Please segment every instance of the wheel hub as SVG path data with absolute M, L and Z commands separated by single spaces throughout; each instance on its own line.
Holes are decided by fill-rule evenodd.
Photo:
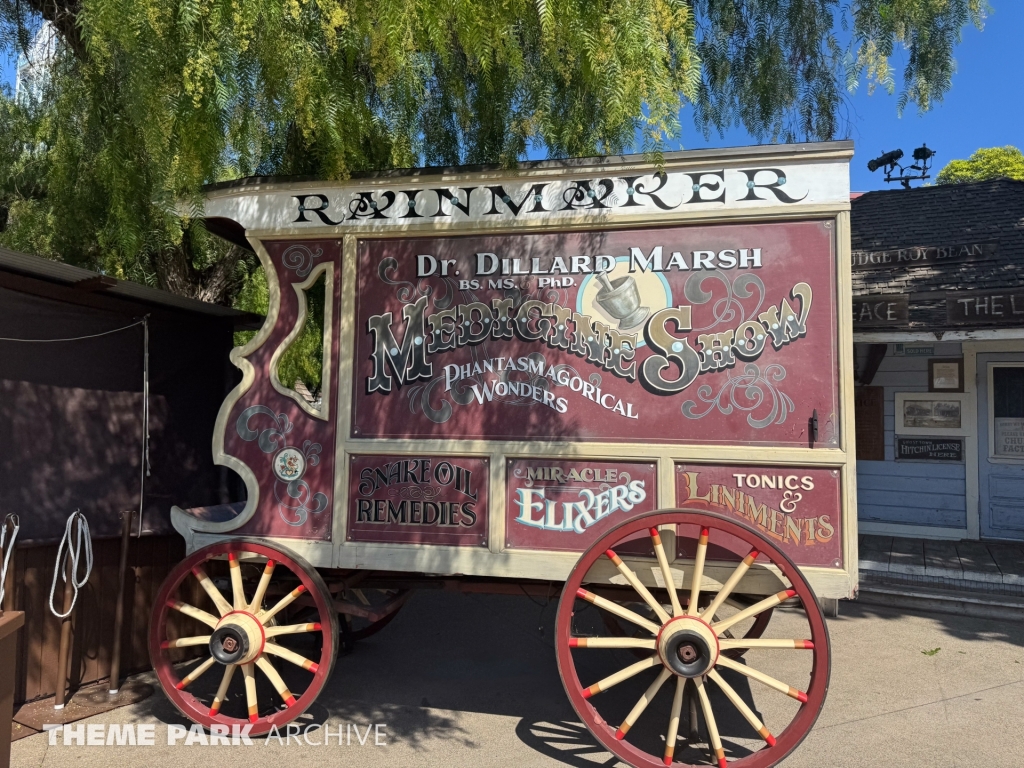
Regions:
M 657 638 L 657 650 L 664 665 L 675 674 L 681 677 L 692 678 L 704 676 L 717 662 L 719 654 L 719 647 L 717 636 L 707 623 L 694 616 L 684 616 L 672 619 L 663 626 Z
M 209 644 L 211 655 L 222 664 L 241 664 L 253 662 L 263 651 L 265 639 L 262 625 L 251 613 L 238 611 L 226 614 L 220 621 L 210 637 Z

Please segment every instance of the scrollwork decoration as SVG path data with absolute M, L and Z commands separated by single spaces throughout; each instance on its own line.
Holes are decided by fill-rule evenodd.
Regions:
M 262 453 L 276 455 L 289 447 L 286 437 L 293 429 L 293 425 L 285 413 L 278 413 L 264 405 L 255 405 L 243 410 L 236 421 L 236 431 L 242 440 L 248 442 L 256 441 Z M 299 477 L 289 482 L 282 481 L 275 473 L 274 495 L 278 502 L 278 513 L 288 526 L 299 527 L 307 521 L 309 514 L 318 514 L 324 511 L 330 503 L 329 497 L 321 492 L 314 492 L 305 480 Z M 305 439 L 302 444 L 301 450 L 306 466 L 318 466 L 323 445 Z M 270 417 L 272 424 L 260 430 L 250 425 L 256 417 Z M 280 493 L 283 485 L 284 496 Z M 290 447 L 289 451 L 298 450 Z
M 681 407 L 682 414 L 690 419 L 700 419 L 717 409 L 721 414 L 728 415 L 735 410 L 747 413 L 747 421 L 753 428 L 762 429 L 772 424 L 782 424 L 795 407 L 792 399 L 778 388 L 777 384 L 787 376 L 785 368 L 777 364 L 768 365 L 763 373 L 755 363 L 747 363 L 741 376 L 729 376 L 719 392 L 715 393 L 710 385 L 701 385 L 697 391 L 697 399 L 708 407 L 702 411 L 698 410 L 700 406 L 692 400 L 685 401 Z M 761 418 L 755 417 L 755 411 L 768 412 Z M 737 394 L 746 399 L 744 403 L 737 400 Z
M 257 443 L 263 453 L 273 453 L 287 445 L 285 437 L 292 429 L 292 424 L 285 413 L 276 413 L 268 407 L 263 405 L 255 405 L 244 410 L 239 416 L 236 422 L 236 430 L 242 440 L 249 442 L 257 439 Z M 250 420 L 259 415 L 269 416 L 273 421 L 273 425 L 262 430 L 250 428 Z
M 309 275 L 313 267 L 315 260 L 323 255 L 322 249 L 318 248 L 315 252 L 306 246 L 299 244 L 293 244 L 283 252 L 281 257 L 282 265 L 287 269 L 294 271 L 299 278 L 304 278 Z
M 399 488 L 391 487 L 388 491 L 388 495 L 394 498 L 399 498 L 404 500 L 427 501 L 431 501 L 442 495 L 442 488 L 426 485 L 428 486 L 406 486 Z
M 705 274 L 694 274 L 689 277 L 684 286 L 684 296 L 694 305 L 708 304 L 714 297 L 714 292 L 705 290 L 705 285 L 710 282 L 716 285 L 720 283 L 725 289 L 726 295 L 716 300 L 711 306 L 714 320 L 709 325 L 692 329 L 696 332 L 710 330 L 721 324 L 737 325 L 756 316 L 766 296 L 765 286 L 758 275 L 742 274 L 731 281 L 726 273 L 717 269 Z M 744 300 L 751 298 L 756 288 L 757 294 L 757 303 L 748 311 L 744 305 Z

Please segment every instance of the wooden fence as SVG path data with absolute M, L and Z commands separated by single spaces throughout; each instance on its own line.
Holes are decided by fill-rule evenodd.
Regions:
M 25 625 L 19 634 L 14 701 L 18 704 L 55 695 L 57 687 L 57 662 L 60 640 L 60 620 L 51 613 L 49 603 L 57 550 L 56 543 L 34 544 L 19 546 L 12 557 L 4 609 L 25 611 Z M 75 608 L 68 676 L 72 689 L 109 678 L 111 667 L 120 537 L 93 540 L 94 566 L 89 582 L 80 590 Z M 149 620 L 154 600 L 161 584 L 172 567 L 184 558 L 184 541 L 179 535 L 173 534 L 130 539 L 122 643 L 121 675 L 142 671 L 150 667 L 147 643 Z M 54 601 L 57 610 L 62 610 L 63 582 L 58 580 Z

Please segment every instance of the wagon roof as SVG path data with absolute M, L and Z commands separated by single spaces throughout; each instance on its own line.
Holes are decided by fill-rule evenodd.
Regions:
M 348 181 L 372 179 L 378 180 L 420 178 L 427 180 L 437 177 L 478 173 L 513 174 L 524 171 L 547 170 L 568 170 L 607 166 L 649 164 L 652 158 L 643 154 L 629 154 L 530 161 L 524 161 L 510 167 L 493 164 L 471 164 L 455 166 L 431 166 L 372 171 L 353 172 L 345 181 L 333 181 L 314 176 L 252 176 L 209 184 L 203 188 L 207 193 L 256 185 L 285 185 L 309 183 L 343 184 Z M 720 160 L 785 155 L 793 157 L 826 153 L 853 152 L 854 143 L 851 139 L 838 141 L 785 144 L 774 144 L 680 151 L 661 153 L 664 164 L 695 161 Z

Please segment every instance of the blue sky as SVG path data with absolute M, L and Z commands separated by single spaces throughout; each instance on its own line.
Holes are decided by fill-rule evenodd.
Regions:
M 852 190 L 861 191 L 885 188 L 882 171 L 871 173 L 866 168 L 867 161 L 886 151 L 901 147 L 907 159 L 923 141 L 938 151 L 934 166 L 935 172 L 951 159 L 965 158 L 978 148 L 1010 144 L 1024 147 L 1024 46 L 1019 33 L 1024 29 L 1024 0 L 989 0 L 993 10 L 982 33 L 971 26 L 965 30 L 963 43 L 956 50 L 958 69 L 946 99 L 922 117 L 912 108 L 899 118 L 896 109 L 897 94 L 890 96 L 879 88 L 870 97 L 864 82 L 850 100 L 851 122 L 849 137 L 855 141 L 856 153 L 851 166 Z M 693 126 L 691 112 L 687 109 L 682 117 L 684 130 L 682 145 L 688 149 L 742 145 L 756 143 L 743 129 L 732 129 L 723 137 L 713 136 L 708 142 Z M 3 61 L 2 78 L 13 87 L 14 61 Z M 903 61 L 897 56 L 893 63 L 897 72 L 902 71 Z
M 1024 148 L 1024 47 L 1020 36 L 1024 26 L 1024 0 L 989 0 L 994 12 L 988 18 L 983 32 L 968 26 L 955 54 L 958 66 L 951 89 L 943 102 L 921 117 L 914 108 L 906 110 L 902 118 L 897 116 L 896 103 L 899 90 L 891 96 L 878 87 L 869 97 L 864 81 L 851 99 L 851 125 L 849 137 L 855 141 L 855 154 L 851 166 L 851 184 L 854 192 L 886 188 L 883 171 L 868 172 L 866 162 L 897 147 L 904 151 L 904 163 L 911 157 L 913 149 L 924 143 L 939 152 L 934 159 L 933 174 L 950 160 L 967 157 L 978 148 L 1011 144 Z M 682 145 L 688 149 L 742 145 L 756 143 L 743 129 L 733 129 L 722 139 L 714 135 L 709 142 L 692 126 L 692 115 L 684 115 Z M 902 71 L 903 61 L 896 56 L 892 62 L 898 74 Z

